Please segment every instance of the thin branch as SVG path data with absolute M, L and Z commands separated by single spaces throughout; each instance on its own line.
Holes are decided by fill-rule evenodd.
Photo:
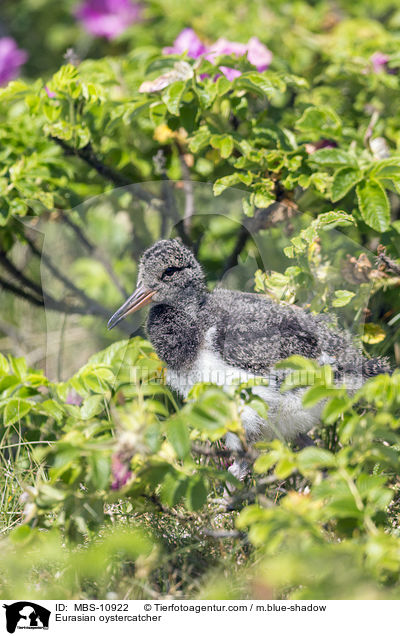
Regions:
M 0 249 L 0 262 L 8 272 L 24 286 L 30 289 L 40 297 L 37 299 L 33 296 L 24 292 L 18 294 L 37 305 L 44 305 L 51 309 L 65 313 L 74 313 L 83 315 L 87 315 L 90 313 L 87 307 L 74 306 L 55 299 L 49 294 L 43 291 L 39 285 L 24 275 L 10 260 L 4 251 Z M 9 291 L 19 289 L 8 283 L 7 286 Z M 4 288 L 7 282 L 2 279 L 1 283 Z
M 7 271 L 15 278 L 20 281 L 23 285 L 31 289 L 32 291 L 40 296 L 43 296 L 41 287 L 36 283 L 28 278 L 19 270 L 16 267 L 8 257 L 4 250 L 0 250 L 0 262 Z
M 40 251 L 35 244 L 29 237 L 25 235 L 25 238 L 33 254 L 40 259 L 52 274 L 77 296 L 81 298 L 90 312 L 106 317 L 109 316 L 109 310 L 95 300 L 90 298 L 83 290 L 75 286 L 75 284 L 62 273 L 45 253 Z
M 115 285 L 120 292 L 124 297 L 128 297 L 128 292 L 119 280 L 113 269 L 112 265 L 97 246 L 94 245 L 87 237 L 77 223 L 71 220 L 67 214 L 62 214 L 63 222 L 72 229 L 79 240 L 90 254 L 94 257 L 101 263 Z
M 36 298 L 31 294 L 22 290 L 14 285 L 8 281 L 0 277 L 0 286 L 4 289 L 20 297 L 34 305 L 42 307 L 44 306 L 44 302 L 43 298 Z

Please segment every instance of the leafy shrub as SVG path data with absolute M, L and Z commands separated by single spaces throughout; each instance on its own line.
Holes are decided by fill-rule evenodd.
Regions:
M 337 312 L 345 325 L 356 325 L 367 355 L 388 354 L 395 369 L 399 362 L 399 217 L 398 10 L 395 3 L 339 3 L 339 13 L 324 2 L 269 3 L 268 9 L 235 0 L 234 7 L 245 19 L 232 21 L 232 2 L 207 3 L 207 26 L 203 20 L 204 6 L 190 0 L 167 12 L 170 2 L 147 2 L 144 16 L 113 41 L 85 40 L 92 59 L 60 58 L 68 40 L 82 53 L 82 32 L 69 1 L 50 11 L 50 2 L 23 1 L 28 28 L 15 17 L 15 3 L 4 3 L 13 35 L 30 56 L 23 76 L 0 89 L 1 138 L 0 209 L 0 284 L 3 289 L 5 352 L 0 358 L 2 564 L 0 592 L 4 598 L 153 597 L 399 598 L 399 371 L 372 379 L 355 392 L 334 384 L 329 364 L 318 374 L 315 363 L 295 357 L 285 362 L 287 369 L 307 371 L 306 407 L 324 400 L 323 423 L 315 434 L 316 446 L 298 451 L 279 440 L 244 451 L 255 461 L 252 475 L 242 485 L 226 470 L 232 458 L 222 443 L 226 432 L 236 432 L 245 442 L 239 416 L 245 402 L 261 409 L 249 386 L 236 386 L 228 393 L 213 385 L 197 385 L 184 404 L 165 386 L 163 367 L 143 335 L 111 344 L 104 322 L 135 280 L 138 254 L 157 238 L 176 232 L 198 252 L 212 284 L 241 262 L 245 269 L 253 258 L 254 289 L 281 302 L 296 303 L 314 312 Z M 22 327 L 28 326 L 35 338 L 42 329 L 44 306 L 50 326 L 60 323 L 64 348 L 79 327 L 78 344 L 60 354 L 46 375 L 40 368 L 46 354 L 31 362 L 33 348 Z M 191 26 L 208 54 L 223 33 L 239 54 L 203 55 L 161 50 L 172 45 L 182 28 Z M 248 51 L 250 38 L 256 38 L 273 53 L 269 68 L 260 71 Z M 34 25 L 43 20 L 47 27 L 42 47 L 28 45 Z M 81 364 L 90 337 L 100 351 Z M 227 510 L 220 507 L 224 489 L 234 486 Z M 70 243 L 65 253 L 57 243 L 64 231 Z M 34 230 L 47 227 L 43 249 Z M 258 257 L 263 248 L 269 252 L 268 270 Z M 201 181 L 210 181 L 214 199 L 207 196 Z

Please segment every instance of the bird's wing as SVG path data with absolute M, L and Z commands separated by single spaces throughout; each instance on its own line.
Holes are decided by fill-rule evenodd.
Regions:
M 293 355 L 299 355 L 309 358 L 318 359 L 322 356 L 322 361 L 331 362 L 337 369 L 346 362 L 360 364 L 359 353 L 352 344 L 350 336 L 343 332 L 329 328 L 326 320 L 312 315 L 299 308 L 279 305 L 256 294 L 248 294 L 226 290 L 213 293 L 217 318 L 214 339 L 214 346 L 225 362 L 259 375 L 266 374 L 279 361 Z

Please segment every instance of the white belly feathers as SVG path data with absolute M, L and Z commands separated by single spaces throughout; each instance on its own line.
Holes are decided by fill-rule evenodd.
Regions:
M 268 386 L 255 386 L 252 392 L 262 398 L 268 405 L 268 419 L 264 420 L 252 409 L 247 406 L 243 407 L 242 420 L 248 439 L 252 442 L 262 439 L 270 440 L 274 438 L 292 439 L 301 433 L 306 433 L 318 423 L 322 409 L 321 404 L 309 410 L 304 409 L 302 405 L 302 397 L 304 390 L 289 391 L 281 394 L 276 382 L 272 377 Z M 209 382 L 225 388 L 232 385 L 246 382 L 254 378 L 259 377 L 245 370 L 233 367 L 225 362 L 213 346 L 213 336 L 215 332 L 214 327 L 207 331 L 206 338 L 197 358 L 190 368 L 185 370 L 179 370 L 167 369 L 167 381 L 171 388 L 177 391 L 182 397 L 186 398 L 190 390 L 197 382 Z M 236 435 L 228 434 L 226 440 L 229 447 L 237 449 L 240 444 Z

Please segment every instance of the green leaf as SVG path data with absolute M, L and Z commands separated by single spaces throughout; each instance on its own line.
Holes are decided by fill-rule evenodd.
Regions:
M 336 460 L 334 454 L 325 449 L 313 447 L 307 447 L 299 452 L 297 455 L 298 467 L 301 472 L 305 471 L 318 469 L 322 468 L 333 467 L 336 465 Z
M 279 369 L 292 369 L 301 371 L 301 370 L 313 372 L 319 367 L 316 362 L 298 355 L 292 355 L 286 359 L 279 362 L 274 366 Z
M 323 136 L 321 133 L 334 132 L 339 132 L 341 127 L 341 121 L 337 114 L 331 109 L 327 107 L 323 107 L 309 106 L 304 112 L 297 124 L 297 128 L 302 131 L 308 132 L 309 131 L 316 131 L 318 135 Z
M 180 459 L 184 459 L 188 454 L 190 450 L 190 442 L 188 428 L 182 419 L 177 417 L 170 420 L 167 425 L 167 435 L 168 439 L 172 445 L 177 455 Z
M 328 402 L 325 407 L 322 416 L 324 420 L 327 424 L 333 424 L 345 411 L 349 404 L 349 400 L 344 398 L 334 398 Z
M 196 511 L 203 507 L 206 502 L 207 498 L 207 486 L 205 481 L 203 477 L 196 475 L 190 481 L 188 489 L 186 498 L 187 504 L 188 509 L 192 511 Z
M 315 221 L 316 227 L 324 230 L 328 230 L 333 229 L 336 227 L 345 227 L 349 225 L 355 225 L 354 217 L 347 213 L 341 210 L 334 210 L 329 212 L 320 214 Z
M 296 468 L 296 464 L 291 458 L 287 457 L 282 457 L 278 462 L 275 468 L 275 475 L 280 479 L 286 479 Z
M 334 175 L 331 192 L 331 198 L 333 202 L 335 202 L 341 199 L 361 180 L 362 176 L 361 172 L 359 170 L 349 167 L 344 167 L 336 171 Z
M 232 154 L 234 146 L 233 138 L 228 135 L 213 135 L 210 140 L 210 143 L 213 148 L 218 149 L 220 153 L 222 158 L 228 158 Z
M 385 190 L 377 180 L 364 180 L 358 184 L 356 190 L 360 209 L 362 217 L 366 224 L 378 232 L 383 232 L 389 229 L 390 219 L 390 208 L 388 199 Z
M 33 407 L 33 403 L 25 399 L 17 398 L 13 398 L 8 401 L 5 408 L 4 413 L 4 425 L 9 426 L 21 420 Z
M 103 396 L 99 395 L 94 395 L 85 399 L 80 409 L 80 415 L 82 419 L 86 420 L 90 419 L 101 412 L 104 408 L 104 400 Z
M 286 85 L 284 81 L 275 74 L 271 73 L 260 73 L 251 72 L 247 73 L 243 73 L 242 75 L 235 79 L 234 84 L 236 88 L 244 88 L 262 95 L 269 97 L 273 96 L 277 91 L 284 92 L 286 89 Z
M 215 196 L 219 196 L 227 187 L 233 186 L 239 183 L 242 183 L 248 186 L 251 184 L 253 177 L 252 173 L 242 173 L 236 172 L 226 176 L 219 179 L 214 183 L 213 187 L 213 191 Z
M 186 88 L 186 81 L 179 80 L 170 85 L 162 96 L 162 100 L 171 114 L 178 116 L 180 109 L 180 103 Z
M 96 489 L 101 490 L 105 489 L 109 481 L 110 477 L 110 463 L 109 458 L 102 453 L 97 452 L 89 455 L 89 477 L 93 485 Z
M 0 373 L 4 375 L 8 374 L 9 370 L 9 364 L 7 359 L 4 355 L 0 353 Z
M 40 405 L 40 410 L 51 417 L 59 421 L 62 419 L 64 412 L 61 406 L 54 400 L 49 399 L 44 401 Z
M 346 165 L 350 165 L 354 163 L 353 160 L 348 153 L 343 150 L 339 148 L 324 148 L 315 152 L 309 157 L 309 161 L 315 163 L 319 166 L 329 166 Z
M 180 476 L 174 472 L 167 474 L 163 482 L 161 490 L 161 498 L 164 503 L 171 507 L 176 506 L 185 495 L 188 485 L 188 479 L 184 476 Z
M 311 408 L 323 399 L 325 399 L 333 396 L 337 393 L 337 389 L 333 387 L 326 387 L 317 385 L 310 388 L 304 395 L 302 399 L 302 403 L 305 408 Z
M 383 341 L 386 337 L 386 332 L 382 328 L 382 327 L 377 324 L 371 323 L 366 323 L 364 326 L 364 332 L 362 336 L 362 341 L 368 344 L 376 344 Z
M 196 132 L 190 140 L 189 147 L 190 151 L 196 154 L 201 150 L 209 145 L 210 141 L 210 137 L 211 135 L 210 130 L 206 127 L 202 125 Z
M 348 290 L 337 290 L 333 293 L 335 294 L 335 298 L 332 302 L 332 306 L 335 307 L 342 307 L 347 305 L 355 295 L 355 293 Z
M 276 197 L 274 193 L 271 189 L 271 187 L 265 186 L 257 186 L 255 190 L 253 199 L 254 205 L 258 208 L 267 208 L 271 205 L 276 201 Z
M 259 456 L 256 460 L 253 467 L 256 473 L 262 473 L 266 472 L 276 464 L 279 458 L 276 452 L 272 451 L 271 452 L 265 453 Z

